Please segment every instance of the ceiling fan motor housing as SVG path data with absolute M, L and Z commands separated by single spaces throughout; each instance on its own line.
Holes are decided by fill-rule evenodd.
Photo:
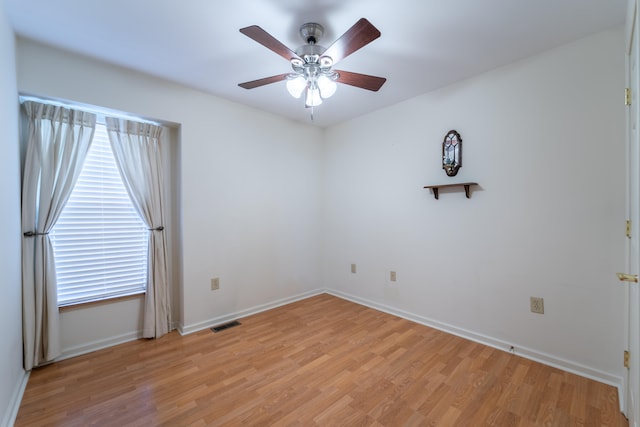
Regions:
M 324 33 L 324 27 L 317 23 L 306 23 L 301 26 L 299 31 L 301 36 L 306 43 L 298 48 L 295 52 L 303 61 L 298 58 L 293 58 L 291 62 L 293 70 L 299 75 L 303 75 L 308 79 L 315 80 L 321 73 L 333 77 L 330 71 L 332 64 L 331 58 L 321 56 L 326 48 L 316 43 Z
M 300 27 L 299 32 L 303 40 L 308 44 L 316 44 L 319 39 L 323 36 L 324 30 L 323 26 L 317 23 L 305 23 Z

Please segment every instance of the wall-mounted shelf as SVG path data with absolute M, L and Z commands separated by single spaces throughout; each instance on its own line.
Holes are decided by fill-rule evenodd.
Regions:
M 466 198 L 470 198 L 470 186 L 475 185 L 479 185 L 474 182 L 466 182 L 464 183 L 448 184 L 438 185 L 434 185 L 424 186 L 425 189 L 432 189 L 435 199 L 439 199 L 439 189 L 442 188 L 463 187 L 465 192 Z

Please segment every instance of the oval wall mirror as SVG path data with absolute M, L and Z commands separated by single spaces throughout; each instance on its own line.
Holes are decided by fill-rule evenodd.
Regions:
M 454 130 L 450 130 L 445 137 L 442 144 L 442 166 L 448 176 L 455 176 L 462 164 L 461 160 L 462 158 L 462 139 L 459 133 Z

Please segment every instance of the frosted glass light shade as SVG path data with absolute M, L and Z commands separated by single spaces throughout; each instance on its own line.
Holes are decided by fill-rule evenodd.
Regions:
M 306 80 L 301 76 L 292 79 L 288 79 L 286 85 L 288 92 L 295 98 L 300 98 L 306 86 Z
M 324 75 L 323 75 L 318 78 L 317 83 L 322 98 L 326 99 L 332 96 L 336 92 L 337 86 L 336 82 Z
M 322 98 L 320 94 L 320 90 L 317 88 L 308 88 L 306 92 L 305 105 L 307 107 L 314 107 L 319 105 L 322 104 Z

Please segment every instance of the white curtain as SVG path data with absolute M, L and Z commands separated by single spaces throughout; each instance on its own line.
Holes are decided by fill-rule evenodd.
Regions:
M 151 124 L 106 117 L 106 123 L 112 149 L 125 186 L 138 213 L 145 223 L 149 230 L 148 274 L 143 317 L 143 338 L 157 338 L 167 333 L 170 329 L 171 319 L 167 256 L 167 241 L 164 226 L 163 183 L 162 152 L 160 142 L 162 128 Z
M 94 134 L 96 118 L 93 114 L 57 106 L 28 101 L 23 104 L 28 118 L 27 145 L 23 175 L 22 204 L 22 227 L 24 237 L 22 247 L 23 301 L 23 334 L 24 368 L 29 370 L 51 360 L 60 355 L 60 334 L 55 265 L 52 245 L 48 234 L 55 224 L 75 184 L 90 146 Z

